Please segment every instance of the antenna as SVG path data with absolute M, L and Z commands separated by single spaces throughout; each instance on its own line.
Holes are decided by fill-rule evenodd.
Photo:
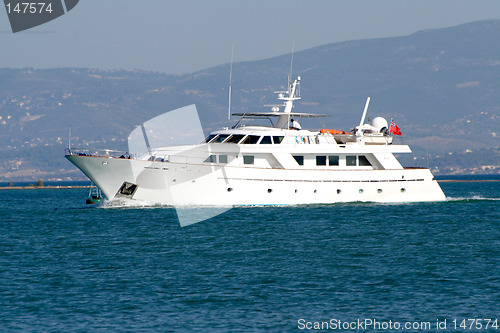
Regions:
M 295 44 L 295 40 L 293 40 L 292 45 L 291 61 L 290 68 L 289 81 L 288 79 L 289 87 L 289 91 L 290 91 L 292 80 L 292 74 L 293 64 L 294 50 Z
M 230 65 L 229 84 L 229 90 L 228 95 L 229 93 L 228 100 L 228 120 L 230 120 L 231 114 L 231 104 L 232 86 L 232 71 L 234 52 L 234 40 L 232 46 L 231 60 Z
M 361 127 L 364 123 L 364 122 L 368 108 L 370 101 L 370 97 L 368 97 L 366 102 L 362 117 L 360 123 L 359 127 L 360 125 Z
M 69 126 L 69 130 L 68 143 L 68 150 L 71 156 L 71 126 Z

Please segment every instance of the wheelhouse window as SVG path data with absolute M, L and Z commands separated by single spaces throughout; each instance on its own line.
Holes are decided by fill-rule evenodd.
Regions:
M 319 166 L 326 166 L 327 156 L 316 156 L 316 165 Z
M 217 136 L 216 134 L 212 134 L 210 135 L 205 139 L 205 143 L 208 143 Z
M 361 155 L 359 157 L 359 166 L 371 166 L 371 164 L 366 157 L 367 156 Z
M 356 166 L 357 164 L 357 156 L 346 156 L 346 165 L 349 166 Z
M 298 165 L 304 165 L 304 156 L 298 155 L 292 155 L 293 157 L 296 161 Z
M 254 163 L 254 156 L 250 155 L 245 155 L 243 156 L 244 164 L 246 164 L 253 165 Z
M 280 144 L 283 140 L 284 136 L 274 136 L 272 137 L 273 139 L 274 144 Z
M 245 140 L 240 143 L 245 144 L 257 144 L 260 138 L 260 136 L 250 135 L 245 139 Z
M 328 165 L 331 166 L 339 166 L 339 156 L 328 156 Z
M 222 134 L 220 135 L 214 139 L 213 138 L 212 143 L 221 143 L 230 136 L 226 134 Z
M 264 136 L 260 142 L 260 144 L 272 144 L 272 141 L 271 136 Z
M 237 144 L 239 142 L 243 139 L 245 135 L 233 135 L 224 142 L 226 143 L 233 143 Z

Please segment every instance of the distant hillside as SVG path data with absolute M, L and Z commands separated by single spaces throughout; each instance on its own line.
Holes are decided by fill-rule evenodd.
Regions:
M 500 20 L 487 20 L 450 28 L 429 30 L 402 37 L 343 42 L 321 46 L 294 54 L 293 73 L 302 77 L 302 100 L 296 104 L 296 111 L 332 114 L 331 118 L 320 122 L 304 120 L 303 125 L 316 129 L 321 127 L 351 129 L 359 120 L 367 95 L 372 98 L 368 116 L 393 118 L 405 134 L 400 140 L 411 145 L 416 150 L 440 156 L 453 152 L 488 150 L 492 160 L 477 161 L 477 167 L 498 161 L 500 117 L 500 47 L 496 39 L 500 34 Z M 0 69 L 0 159 L 0 180 L 16 179 L 55 178 L 65 175 L 71 177 L 78 174 L 72 166 L 62 158 L 68 135 L 68 126 L 72 128 L 72 143 L 77 146 L 126 149 L 126 137 L 135 126 L 161 113 L 190 104 L 196 104 L 206 131 L 227 125 L 227 103 L 229 64 L 189 74 L 175 75 L 136 71 L 108 71 L 80 68 L 41 70 L 31 68 L 19 69 Z M 273 92 L 284 88 L 290 68 L 290 54 L 258 61 L 233 64 L 232 112 L 267 109 L 264 105 L 277 103 Z

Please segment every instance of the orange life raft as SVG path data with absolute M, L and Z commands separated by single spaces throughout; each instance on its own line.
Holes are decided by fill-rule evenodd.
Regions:
M 320 133 L 326 133 L 334 135 L 337 134 L 350 134 L 347 132 L 339 130 L 326 129 L 322 129 L 321 128 Z

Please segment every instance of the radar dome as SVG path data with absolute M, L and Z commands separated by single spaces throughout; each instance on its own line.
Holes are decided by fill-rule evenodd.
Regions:
M 384 128 L 387 129 L 388 129 L 388 122 L 382 117 L 375 117 L 372 121 L 372 126 L 376 128 L 378 132 L 381 132 Z

